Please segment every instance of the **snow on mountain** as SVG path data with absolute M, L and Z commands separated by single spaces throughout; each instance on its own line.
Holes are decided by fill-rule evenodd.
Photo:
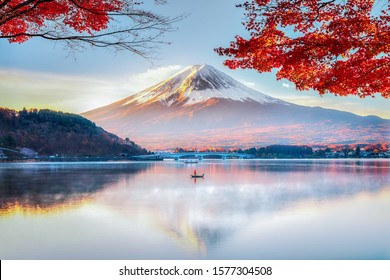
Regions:
M 169 149 L 177 147 L 247 147 L 274 144 L 319 144 L 342 143 L 366 143 L 389 142 L 390 120 L 386 120 L 373 116 L 363 117 L 347 112 L 316 107 L 301 106 L 283 101 L 258 92 L 242 84 L 225 74 L 209 65 L 194 65 L 186 68 L 170 78 L 127 98 L 100 108 L 84 113 L 83 115 L 108 131 L 112 132 L 124 138 L 128 137 L 148 149 Z
M 287 102 L 268 96 L 252 89 L 237 81 L 231 77 L 209 65 L 204 64 L 202 65 L 196 65 L 187 67 L 172 77 L 125 100 L 122 105 L 123 106 L 136 102 L 137 104 L 144 103 L 160 102 L 165 105 L 170 106 L 174 104 L 189 105 L 204 102 L 212 98 L 227 99 L 238 101 L 255 101 L 264 104 L 271 103 L 288 104 Z

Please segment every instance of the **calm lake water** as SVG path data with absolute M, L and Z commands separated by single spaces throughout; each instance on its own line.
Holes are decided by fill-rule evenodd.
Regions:
M 95 163 L 36 163 L 0 164 L 0 259 L 349 259 L 390 259 L 390 160 L 383 160 L 205 160 L 196 165 L 189 165 L 176 161 L 153 162 Z M 205 178 L 194 180 L 189 176 L 195 167 L 198 173 L 205 173 Z

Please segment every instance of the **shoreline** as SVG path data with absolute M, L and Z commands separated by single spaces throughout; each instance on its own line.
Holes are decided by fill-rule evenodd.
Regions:
M 84 163 L 110 163 L 143 162 L 172 162 L 183 163 L 184 159 L 180 160 L 166 159 L 156 159 L 144 160 L 134 159 L 112 158 L 108 159 L 100 158 L 56 158 L 52 159 L 36 159 L 14 160 L 0 160 L 0 164 L 19 163 Z M 231 159 L 205 158 L 207 159 L 200 160 L 198 164 L 204 161 L 222 161 L 220 162 L 229 161 L 390 161 L 390 158 L 262 158 L 240 159 L 233 158 Z

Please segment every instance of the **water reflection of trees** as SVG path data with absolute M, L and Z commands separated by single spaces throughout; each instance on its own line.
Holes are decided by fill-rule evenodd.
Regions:
M 19 164 L 9 165 L 0 169 L 0 210 L 3 212 L 15 206 L 28 209 L 41 208 L 39 209 L 51 208 L 65 204 L 70 204 L 79 202 L 91 197 L 96 193 L 104 189 L 106 186 L 116 182 L 124 177 L 130 177 L 149 168 L 149 164 L 127 164 L 40 164 L 36 165 L 32 164 Z

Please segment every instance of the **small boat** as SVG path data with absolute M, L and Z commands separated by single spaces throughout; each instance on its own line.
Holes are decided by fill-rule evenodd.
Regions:
M 190 174 L 191 178 L 204 178 L 204 174 L 198 175 L 191 174 L 191 176 Z
M 198 163 L 198 159 L 188 159 L 183 162 L 186 164 L 194 164 Z

